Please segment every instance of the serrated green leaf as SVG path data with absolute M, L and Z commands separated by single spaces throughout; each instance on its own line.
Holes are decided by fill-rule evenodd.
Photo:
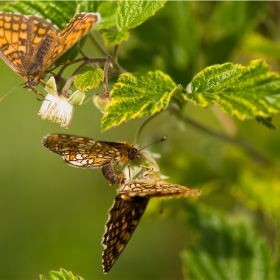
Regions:
M 9 12 L 17 12 L 26 15 L 36 15 L 40 16 L 45 19 L 48 19 L 61 30 L 65 27 L 65 26 L 76 13 L 77 3 L 73 1 L 62 2 L 60 1 L 21 1 L 19 2 L 10 2 L 1 8 L 2 11 Z
M 126 73 L 121 75 L 117 82 L 114 86 L 110 94 L 111 99 L 106 108 L 106 112 L 103 117 L 101 127 L 103 131 L 113 126 L 116 126 L 123 122 L 137 117 L 150 116 L 166 108 L 174 91 L 178 89 L 173 80 L 167 75 L 160 71 L 156 71 L 154 72 L 148 72 L 146 75 Z
M 241 280 L 246 279 L 250 280 L 261 279 L 271 279 L 272 273 L 272 257 L 271 257 L 268 244 L 248 226 L 242 223 L 231 222 L 227 217 L 222 216 L 210 209 L 202 209 L 199 207 L 196 213 L 191 216 L 191 221 L 195 226 L 197 234 L 196 242 L 185 251 L 183 257 L 184 269 L 188 279 L 201 280 L 221 280 L 225 279 L 230 280 Z
M 86 91 L 90 89 L 95 88 L 99 86 L 100 82 L 104 80 L 104 73 L 102 69 L 98 68 L 94 68 L 90 66 L 86 66 L 77 74 L 74 80 L 74 86 L 80 90 L 82 91 Z
M 115 44 L 120 44 L 125 40 L 127 40 L 129 36 L 129 32 L 127 31 L 115 32 L 107 29 L 103 29 L 105 30 L 102 30 L 102 36 L 104 40 L 106 45 L 108 46 L 117 45 Z
M 50 272 L 51 280 L 83 280 L 83 278 L 79 276 L 74 276 L 72 272 L 70 271 L 66 271 L 66 270 L 61 268 L 59 271 L 52 271 Z M 42 275 L 40 275 L 40 280 L 46 280 L 46 278 Z
M 166 1 L 162 1 L 140 0 L 136 1 L 122 0 L 123 1 L 119 1 L 119 6 L 117 14 L 117 26 L 119 31 L 124 31 L 132 29 L 143 23 L 145 21 L 150 17 L 154 15 L 156 11 L 163 7 Z
M 250 62 L 247 67 L 240 65 L 235 65 L 228 63 L 208 67 L 195 76 L 191 84 L 191 93 L 183 95 L 186 100 L 191 101 L 199 106 L 206 107 L 215 103 L 226 113 L 236 115 L 239 119 L 254 118 L 258 116 L 266 118 L 280 111 L 280 78 L 279 74 L 273 72 L 269 72 L 268 65 L 262 60 L 255 60 Z

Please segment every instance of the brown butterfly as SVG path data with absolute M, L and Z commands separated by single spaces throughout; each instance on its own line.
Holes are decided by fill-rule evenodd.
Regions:
M 50 134 L 43 139 L 43 145 L 51 151 L 60 155 L 61 155 L 66 163 L 73 166 L 83 168 L 102 168 L 102 172 L 105 178 L 109 180 L 111 184 L 124 182 L 123 174 L 119 175 L 115 174 L 112 167 L 115 162 L 117 165 L 129 165 L 129 161 L 131 160 L 143 158 L 143 155 L 133 145 L 126 142 L 113 142 L 97 141 L 90 138 L 72 135 L 62 134 Z
M 146 172 L 141 176 L 136 179 L 122 185 L 117 189 L 118 195 L 115 200 L 113 207 L 109 210 L 109 219 L 106 225 L 106 231 L 103 237 L 104 250 L 102 256 L 102 261 L 104 273 L 108 272 L 122 252 L 129 241 L 139 222 L 139 221 L 145 210 L 150 198 L 155 197 L 186 197 L 200 195 L 202 191 L 198 190 L 192 189 L 179 185 L 165 182 L 158 178 L 151 176 L 150 172 Z
M 149 172 L 145 173 L 141 176 L 136 179 L 126 183 L 122 184 L 117 190 L 118 194 L 122 195 L 122 199 L 129 199 L 133 197 L 145 197 L 149 198 L 154 197 L 187 197 L 200 195 L 202 192 L 199 190 L 193 189 L 183 186 L 176 184 L 166 182 L 157 177 L 151 176 Z
M 142 197 L 134 197 L 129 200 L 123 200 L 119 194 L 115 199 L 115 201 L 112 207 L 109 211 L 109 219 L 106 224 L 106 231 L 103 237 L 102 243 L 104 247 L 104 250 L 102 254 L 102 262 L 104 274 L 105 273 L 109 272 L 113 265 L 116 261 L 124 249 L 130 239 L 138 224 L 146 208 L 150 198 Z
M 60 34 L 57 28 L 49 21 L 36 16 L 27 16 L 18 14 L 6 13 L 0 13 L 0 56 L 11 69 L 26 80 L 25 87 L 37 93 L 35 88 L 51 64 L 81 39 L 100 19 L 99 13 L 81 13 L 76 15 L 65 27 Z

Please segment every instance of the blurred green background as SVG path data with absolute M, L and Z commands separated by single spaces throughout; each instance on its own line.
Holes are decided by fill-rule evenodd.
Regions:
M 196 258 L 190 254 L 204 251 L 202 240 L 217 246 L 214 251 L 222 246 L 223 229 L 210 238 L 211 223 L 203 227 L 203 222 L 208 219 L 205 215 L 221 216 L 229 232 L 239 223 L 243 223 L 248 231 L 264 242 L 268 262 L 267 266 L 262 262 L 268 272 L 254 278 L 239 276 L 232 279 L 269 279 L 279 264 L 279 195 L 280 191 L 279 164 L 280 116 L 275 116 L 272 121 L 277 130 L 270 130 L 253 120 L 242 121 L 226 116 L 216 108 L 200 109 L 188 103 L 184 110 L 184 115 L 214 131 L 218 131 L 233 140 L 225 142 L 190 123 L 190 119 L 180 120 L 168 112 L 162 112 L 146 126 L 140 140 L 140 148 L 166 135 L 168 140 L 148 148 L 163 155 L 159 161 L 163 174 L 168 175 L 171 182 L 203 190 L 200 198 L 167 200 L 163 203 L 155 199 L 151 201 L 138 227 L 128 245 L 110 272 L 105 276 L 102 271 L 101 261 L 102 247 L 101 242 L 108 211 L 114 201 L 116 186 L 110 187 L 99 170 L 84 170 L 67 166 L 59 156 L 51 153 L 41 145 L 42 138 L 49 133 L 59 132 L 91 137 L 100 140 L 133 142 L 135 134 L 144 119 L 130 121 L 104 133 L 100 132 L 101 113 L 90 102 L 76 108 L 73 124 L 67 131 L 56 124 L 41 120 L 37 114 L 42 103 L 36 99 L 33 93 L 19 87 L 0 102 L 0 216 L 0 279 L 38 279 L 39 273 L 48 276 L 49 271 L 64 268 L 87 279 L 184 279 L 212 279 L 205 277 L 198 278 L 192 269 Z M 119 63 L 130 72 L 146 72 L 150 70 L 159 69 L 170 75 L 176 82 L 186 86 L 197 72 L 208 66 L 216 63 L 233 62 L 245 65 L 254 58 L 263 58 L 270 64 L 273 71 L 279 72 L 280 48 L 279 14 L 280 6 L 278 2 L 168 2 L 156 15 L 131 32 L 131 38 L 120 47 Z M 0 61 L 1 96 L 24 81 Z M 253 150 L 250 154 L 234 142 L 237 137 L 246 141 Z M 84 50 L 91 56 L 93 47 L 88 40 Z M 244 253 L 241 249 L 240 255 L 235 255 L 236 265 Z M 212 262 L 218 256 L 214 252 Z M 182 264 L 185 257 L 190 261 Z M 230 279 L 220 275 L 220 279 Z M 37 90 L 44 91 L 39 85 Z

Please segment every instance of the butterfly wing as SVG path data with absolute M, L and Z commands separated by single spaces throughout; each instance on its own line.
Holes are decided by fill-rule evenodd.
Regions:
M 146 208 L 150 198 L 135 197 L 128 200 L 123 200 L 118 194 L 112 207 L 109 211 L 109 219 L 106 224 L 106 230 L 102 242 L 104 249 L 102 256 L 102 262 L 104 274 L 105 273 L 109 272 L 115 262 L 122 252 L 129 241 L 139 222 Z
M 81 39 L 85 34 L 89 32 L 94 25 L 100 20 L 100 15 L 97 13 L 80 13 L 75 16 L 67 25 L 63 30 L 60 35 L 57 43 L 55 47 L 51 56 L 45 64 L 47 68 L 57 59 L 62 55 Z
M 137 196 L 142 197 L 149 197 L 147 198 L 156 197 L 186 197 L 200 195 L 202 191 L 175 184 L 169 183 L 159 179 L 159 178 L 148 176 L 144 176 L 143 178 L 137 179 L 124 184 L 118 189 L 118 193 L 124 197 L 133 197 Z
M 28 65 L 33 61 L 32 57 L 38 51 L 36 51 L 46 36 L 49 35 L 56 37 L 58 33 L 57 29 L 49 22 L 39 17 L 33 16 L 28 17 L 20 14 L 0 13 L 0 56 L 9 67 L 20 76 L 26 78 L 28 74 Z
M 72 135 L 62 134 L 50 134 L 43 139 L 43 145 L 51 151 L 60 155 L 63 157 L 64 161 L 70 165 L 77 167 L 86 168 L 100 168 L 114 161 L 119 151 L 113 148 L 114 142 L 110 143 L 110 142 L 97 141 L 90 138 Z M 120 145 L 122 143 L 117 143 Z

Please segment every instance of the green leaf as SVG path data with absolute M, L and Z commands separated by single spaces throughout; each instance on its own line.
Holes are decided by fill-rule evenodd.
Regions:
M 156 71 L 154 72 L 149 72 L 145 75 L 128 73 L 122 74 L 113 88 L 110 95 L 111 99 L 106 109 L 106 112 L 103 117 L 101 127 L 103 131 L 113 126 L 116 126 L 125 121 L 138 117 L 150 116 L 158 112 L 167 107 L 174 91 L 178 89 L 178 88 L 172 79 L 167 75 L 160 71 Z
M 275 41 L 269 38 L 267 38 L 262 35 L 258 33 L 254 32 L 247 35 L 241 45 L 242 51 L 243 51 L 250 54 L 251 55 L 253 54 L 259 56 L 265 57 L 269 59 L 279 60 L 280 58 L 280 44 Z
M 258 116 L 266 118 L 275 113 L 278 113 L 280 109 L 280 77 L 277 73 L 269 72 L 268 66 L 263 60 L 256 60 L 250 62 L 247 67 L 237 64 L 235 65 L 228 63 L 208 67 L 195 76 L 191 84 L 191 93 L 184 94 L 184 99 L 190 101 L 202 107 L 206 107 L 214 103 L 218 105 L 225 113 L 231 114 L 236 116 L 240 119 L 250 118 L 254 118 Z
M 70 271 L 66 271 L 66 270 L 61 268 L 59 271 L 52 271 L 50 272 L 51 280 L 83 280 L 83 278 L 79 276 L 74 276 L 72 272 Z M 40 280 L 47 279 L 44 276 L 40 275 Z
M 175 67 L 179 69 L 183 69 L 187 71 L 183 68 L 190 64 L 192 60 L 196 57 L 199 50 L 199 40 L 198 24 L 193 7 L 194 3 L 190 1 L 173 1 L 172 4 L 172 8 L 165 7 L 167 14 L 169 23 L 168 24 L 171 32 L 170 37 L 170 43 L 172 47 L 172 56 L 170 63 L 174 64 Z
M 116 17 L 118 6 L 118 2 L 116 1 L 99 1 L 95 0 L 97 1 L 78 1 L 80 13 L 81 12 L 85 11 L 90 12 L 94 11 L 95 12 L 99 12 L 101 16 L 101 21 L 98 25 L 94 26 L 94 29 L 97 30 L 111 27 L 116 25 Z
M 249 227 L 243 223 L 232 222 L 229 218 L 218 214 L 211 209 L 201 209 L 200 206 L 196 212 L 190 216 L 191 221 L 195 226 L 197 235 L 196 240 L 183 254 L 184 269 L 188 279 L 201 280 L 221 280 L 225 279 L 230 280 L 240 280 L 271 279 L 272 273 L 272 257 L 271 257 L 268 244 Z
M 5 6 L 1 7 L 1 10 L 7 12 L 17 12 L 21 14 L 28 15 L 36 15 L 40 16 L 45 19 L 48 19 L 61 30 L 65 27 L 65 26 L 76 13 L 77 3 L 73 1 L 62 2 L 58 1 L 22 1 L 16 2 L 6 4 Z
M 125 40 L 127 40 L 129 36 L 129 32 L 127 31 L 115 32 L 107 29 L 103 29 L 105 30 L 102 30 L 102 36 L 104 40 L 106 45 L 108 46 L 117 45 L 115 44 L 120 44 Z
M 98 25 L 97 24 L 95 29 L 102 29 L 111 27 L 116 25 L 116 18 L 118 6 L 118 1 L 100 1 L 97 8 L 97 13 L 98 11 L 101 15 L 101 21 Z M 94 0 L 93 4 L 95 2 Z
M 205 27 L 203 29 L 203 34 L 207 34 L 203 39 L 203 51 L 207 61 L 205 65 L 210 65 L 223 62 L 229 60 L 234 50 L 240 46 L 243 37 L 260 24 L 264 19 L 263 18 L 268 5 L 265 1 L 220 1 L 214 5 L 213 4 L 214 9 L 203 12 L 215 16 L 205 16 L 204 23 Z M 243 16 L 236 17 L 237 14 Z
M 248 208 L 255 210 L 264 210 L 272 216 L 279 212 L 280 208 L 280 187 L 279 189 L 280 182 L 279 173 L 277 170 L 273 171 L 264 169 L 258 172 L 249 170 L 245 170 L 240 176 L 239 181 L 235 183 L 240 187 L 232 186 L 232 195 L 237 198 L 245 204 L 246 204 Z
M 163 7 L 166 1 L 157 1 L 145 0 L 147 1 L 142 0 L 136 1 L 123 0 L 119 2 L 119 7 L 117 15 L 117 26 L 119 31 L 123 31 L 132 29 L 143 23 L 145 21 L 150 17 L 154 15 L 156 11 Z
M 86 91 L 90 89 L 95 88 L 99 86 L 100 82 L 104 80 L 104 73 L 102 69 L 98 68 L 94 68 L 90 66 L 86 66 L 77 74 L 74 80 L 74 83 L 75 87 L 82 91 Z
M 275 129 L 275 127 L 272 123 L 272 118 L 265 118 L 258 116 L 257 115 L 256 119 L 258 122 L 259 123 L 271 129 Z

